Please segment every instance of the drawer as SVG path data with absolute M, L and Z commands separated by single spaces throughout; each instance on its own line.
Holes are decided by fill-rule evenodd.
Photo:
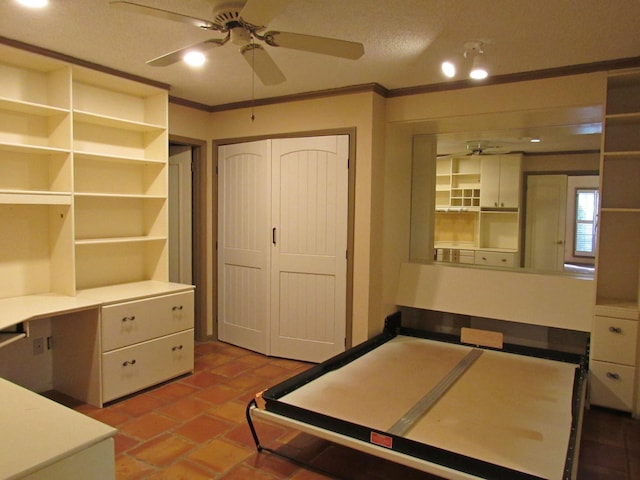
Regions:
M 102 309 L 102 351 L 104 352 L 192 328 L 194 323 L 194 292 L 192 291 L 154 297 L 128 302 L 105 306 Z
M 632 411 L 635 368 L 628 366 L 593 360 L 590 363 L 590 402 L 595 405 L 626 411 Z
M 437 248 L 435 257 L 437 261 L 451 263 L 455 263 L 474 264 L 474 251 L 472 250 L 457 249 L 443 248 Z
M 472 250 L 460 250 L 459 253 L 459 263 L 464 264 L 474 264 L 475 260 L 475 252 Z
M 192 329 L 102 354 L 102 372 L 103 402 L 109 401 L 164 381 L 185 373 L 193 371 L 194 363 L 194 334 Z
M 516 265 L 517 256 L 515 253 L 501 252 L 479 250 L 475 252 L 475 264 L 480 265 L 500 266 L 507 267 L 515 267 Z
M 637 348 L 638 322 L 631 320 L 626 320 L 608 317 L 604 317 L 596 316 L 591 338 L 591 357 L 596 360 L 629 365 L 635 365 Z

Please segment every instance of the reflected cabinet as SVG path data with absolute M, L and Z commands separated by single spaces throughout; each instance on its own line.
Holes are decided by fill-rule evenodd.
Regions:
M 507 267 L 518 267 L 520 262 L 519 248 L 520 232 L 521 154 L 487 155 L 437 158 L 436 165 L 435 225 L 434 234 L 435 260 L 452 263 L 461 263 Z

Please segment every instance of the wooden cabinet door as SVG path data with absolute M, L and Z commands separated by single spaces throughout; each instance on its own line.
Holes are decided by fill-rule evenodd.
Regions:
M 492 156 L 488 155 L 482 157 L 481 166 L 481 182 L 480 201 L 481 207 L 490 208 L 519 208 L 520 182 L 520 157 L 515 155 L 498 155 Z
M 499 207 L 504 208 L 519 208 L 520 184 L 520 157 L 506 155 L 500 156 L 499 191 Z
M 496 208 L 499 206 L 500 184 L 500 156 L 483 156 L 481 160 L 481 173 L 480 206 L 487 208 Z

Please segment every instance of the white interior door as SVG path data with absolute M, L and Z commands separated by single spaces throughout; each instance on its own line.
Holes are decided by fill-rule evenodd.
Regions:
M 274 140 L 272 148 L 272 201 L 271 318 L 270 333 L 271 355 L 320 362 L 344 350 L 346 317 L 346 276 L 348 177 L 348 135 Z
M 169 160 L 169 264 L 169 280 L 177 283 L 192 284 L 192 155 L 191 146 L 171 146 Z
M 567 175 L 529 175 L 527 183 L 526 226 L 525 251 L 525 267 L 550 271 L 562 271 L 564 267 L 564 250 L 566 217 Z
M 259 141 L 219 147 L 218 166 L 218 335 L 221 340 L 265 354 L 269 354 L 267 339 L 269 312 L 269 279 L 271 234 L 270 207 L 270 141 Z

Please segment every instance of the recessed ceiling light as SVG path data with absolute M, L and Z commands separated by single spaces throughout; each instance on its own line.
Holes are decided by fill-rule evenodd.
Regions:
M 31 8 L 43 8 L 47 6 L 49 2 L 48 0 L 16 0 L 18 3 L 24 6 Z
M 445 76 L 449 78 L 451 78 L 455 77 L 456 73 L 456 66 L 450 61 L 444 61 L 441 66 L 442 71 Z
M 183 56 L 183 60 L 189 65 L 193 67 L 199 67 L 205 64 L 206 59 L 203 53 L 198 51 L 189 51 Z

